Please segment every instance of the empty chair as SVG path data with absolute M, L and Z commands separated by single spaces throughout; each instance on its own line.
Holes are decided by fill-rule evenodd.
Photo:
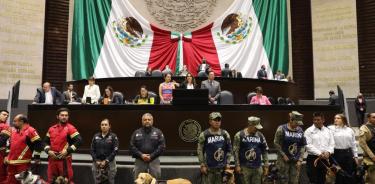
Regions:
M 295 105 L 294 101 L 288 97 L 288 98 L 285 99 L 287 105 Z
M 204 71 L 200 71 L 197 76 L 200 77 L 207 77 L 207 73 Z
M 285 98 L 281 97 L 278 97 L 277 100 L 277 104 L 280 105 L 285 105 L 286 103 Z
M 148 94 L 150 98 L 153 97 L 154 99 L 154 104 L 158 104 L 159 102 L 159 97 L 156 93 L 152 91 L 148 91 Z
M 250 104 L 251 100 L 253 96 L 256 96 L 256 93 L 254 92 L 249 92 L 247 96 L 247 104 Z
M 267 97 L 270 102 L 272 105 L 275 104 L 276 104 L 274 98 L 272 97 Z
M 159 70 L 156 70 L 152 71 L 152 72 L 151 76 L 154 77 L 162 77 L 163 75 L 161 71 Z
M 146 73 L 145 71 L 138 71 L 135 73 L 135 77 L 145 77 Z
M 122 93 L 118 91 L 114 92 L 113 93 L 113 98 L 118 98 L 116 99 L 117 103 L 115 104 L 124 104 L 124 97 L 123 93 Z
M 221 91 L 219 97 L 218 104 L 222 105 L 229 104 L 233 104 L 233 95 L 230 91 L 224 90 L 225 91 Z

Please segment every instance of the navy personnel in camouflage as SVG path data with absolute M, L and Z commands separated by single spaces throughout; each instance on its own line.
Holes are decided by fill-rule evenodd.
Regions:
M 363 164 L 367 165 L 366 183 L 370 183 L 371 184 L 375 183 L 375 113 L 371 113 L 367 114 L 368 122 L 360 127 L 359 142 L 360 147 L 363 149 Z
M 280 125 L 276 131 L 274 139 L 274 144 L 277 150 L 277 166 L 279 170 L 280 175 L 280 179 L 277 183 L 286 184 L 298 184 L 301 166 L 305 150 L 306 142 L 302 128 L 299 126 L 303 125 L 303 115 L 296 111 L 292 111 L 289 115 L 289 120 L 287 124 Z
M 235 162 L 235 171 L 241 175 L 241 180 L 243 184 L 256 184 L 261 183 L 262 173 L 266 175 L 268 171 L 268 146 L 265 138 L 263 134 L 259 130 L 263 128 L 260 122 L 260 118 L 252 116 L 248 118 L 248 126 L 244 129 L 236 133 L 234 140 L 233 146 Z M 262 160 L 264 162 L 263 173 L 262 166 Z
M 202 184 L 222 184 L 222 174 L 225 169 L 229 169 L 230 162 L 232 149 L 230 137 L 229 133 L 225 130 L 221 129 L 221 121 L 222 117 L 219 112 L 212 112 L 209 116 L 209 121 L 210 127 L 201 133 L 198 140 L 198 144 L 197 149 L 198 157 L 200 164 L 200 168 L 202 175 Z

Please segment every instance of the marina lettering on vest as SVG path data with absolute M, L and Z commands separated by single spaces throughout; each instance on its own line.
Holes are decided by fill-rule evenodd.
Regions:
M 208 141 L 207 142 L 208 144 L 218 142 L 224 141 L 224 137 L 222 136 L 211 136 L 213 137 L 208 137 Z
M 289 137 L 298 138 L 302 138 L 303 134 L 302 136 L 302 133 L 293 132 L 287 131 L 285 131 L 285 136 Z

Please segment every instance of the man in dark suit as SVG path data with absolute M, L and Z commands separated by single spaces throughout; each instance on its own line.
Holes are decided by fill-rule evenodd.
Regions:
M 201 85 L 201 89 L 208 89 L 209 95 L 209 103 L 212 104 L 217 104 L 217 100 L 218 100 L 221 90 L 220 84 L 219 82 L 214 80 L 215 76 L 213 71 L 209 71 L 208 80 L 202 81 Z
M 258 70 L 257 75 L 258 79 L 267 79 L 267 73 L 265 65 L 262 65 L 260 70 Z
M 329 98 L 329 105 L 339 105 L 338 98 L 338 97 L 333 90 L 330 90 L 329 93 L 330 97 Z
M 65 100 L 63 101 L 67 104 L 75 102 L 81 102 L 81 99 L 80 98 L 74 90 L 73 88 L 74 88 L 73 84 L 68 84 L 68 86 L 67 90 L 63 92 L 64 98 Z
M 42 104 L 46 104 L 61 105 L 64 101 L 64 97 L 61 93 L 61 92 L 56 89 L 55 87 L 51 87 L 51 86 L 49 82 L 45 82 L 44 84 L 43 82 L 42 88 L 38 88 L 37 91 L 35 98 L 34 96 L 34 100 L 33 104 L 37 103 Z
M 224 68 L 221 72 L 221 76 L 227 78 L 232 78 L 232 73 L 230 69 L 229 68 L 229 64 L 227 63 L 226 62 Z
M 202 65 L 201 63 L 198 67 L 197 72 L 198 73 L 202 71 L 206 72 L 206 74 L 209 70 L 210 66 L 211 65 L 207 64 L 207 61 L 204 57 L 202 60 Z

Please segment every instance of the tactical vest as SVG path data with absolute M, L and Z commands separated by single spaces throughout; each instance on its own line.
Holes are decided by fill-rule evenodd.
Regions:
M 287 124 L 283 125 L 282 124 L 283 138 L 282 147 L 282 151 L 287 155 L 290 160 L 294 160 L 295 161 L 299 159 L 300 155 L 300 151 L 302 146 L 306 145 L 306 144 L 302 128 L 299 127 L 298 126 L 296 131 L 293 131 L 289 130 Z
M 366 125 L 369 130 L 371 131 L 372 137 L 369 141 L 366 142 L 368 146 L 373 153 L 375 153 L 375 126 L 373 126 L 366 124 L 368 125 Z
M 207 166 L 210 168 L 222 168 L 226 165 L 227 161 L 226 154 L 227 156 L 227 150 L 229 150 L 230 145 L 227 144 L 227 140 L 228 138 L 224 132 L 224 130 L 221 130 L 221 132 L 219 135 L 215 134 L 211 134 L 208 130 L 205 130 L 204 135 L 205 135 L 204 150 L 206 158 Z
M 264 142 L 263 136 L 259 136 L 258 132 L 253 135 L 247 135 L 246 136 L 245 131 L 241 131 L 240 134 L 240 145 L 239 156 L 240 164 L 241 166 L 245 166 L 251 168 L 259 168 L 261 165 L 261 154 L 266 151 L 266 145 L 262 142 Z

